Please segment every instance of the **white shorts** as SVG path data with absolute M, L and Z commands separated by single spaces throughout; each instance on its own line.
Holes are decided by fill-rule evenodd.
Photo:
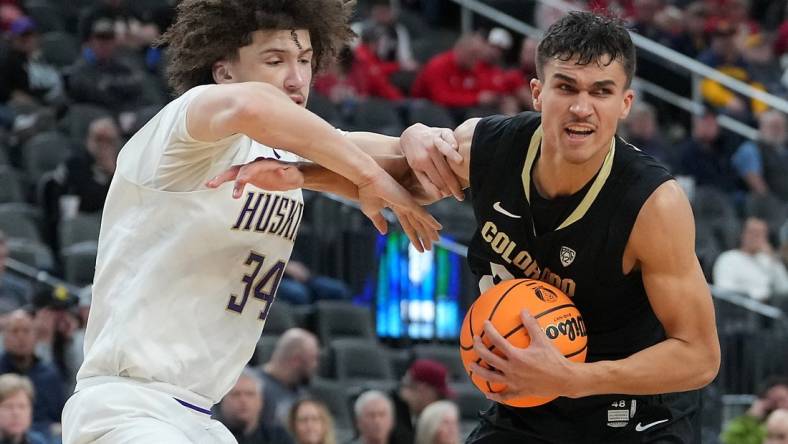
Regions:
M 140 444 L 161 443 L 174 444 L 217 443 L 237 444 L 236 440 L 223 424 L 212 419 L 209 413 L 200 412 L 201 408 L 196 406 L 188 407 L 169 394 L 139 384 L 122 382 L 109 382 L 83 388 L 69 398 L 64 408 L 62 417 L 63 431 L 63 444 Z

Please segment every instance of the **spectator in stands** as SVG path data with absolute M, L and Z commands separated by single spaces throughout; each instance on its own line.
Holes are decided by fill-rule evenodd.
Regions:
M 414 444 L 460 444 L 459 429 L 459 412 L 456 404 L 450 401 L 443 400 L 432 403 L 426 407 L 418 420 Z
M 133 9 L 133 5 L 125 0 L 100 0 L 84 10 L 80 20 L 79 26 L 80 38 L 87 39 L 95 22 L 102 20 L 109 20 L 116 31 L 117 43 L 122 46 L 135 50 L 140 50 L 148 47 L 157 39 L 159 30 L 156 28 L 152 15 L 157 10 L 150 8 L 137 11 Z
M 721 435 L 721 441 L 725 444 L 754 443 L 762 443 L 765 437 L 764 422 L 773 412 L 782 409 L 788 409 L 788 379 L 781 376 L 767 380 L 755 401 L 745 414 L 731 420 L 725 427 Z
M 784 408 L 776 410 L 769 415 L 766 424 L 766 439 L 763 444 L 788 444 L 788 409 Z
M 751 80 L 755 84 L 762 85 L 769 93 L 777 95 L 784 95 L 788 89 L 782 83 L 782 78 L 783 71 L 779 59 L 775 56 L 771 40 L 766 34 L 755 34 L 748 37 L 743 44 L 742 54 L 747 64 Z
M 312 399 L 305 398 L 297 401 L 292 405 L 288 419 L 288 424 L 290 432 L 293 437 L 296 444 L 336 444 L 335 433 L 333 419 L 327 408 L 322 402 Z
M 37 310 L 34 317 L 37 344 L 35 350 L 36 356 L 46 362 L 52 363 L 62 376 L 69 394 L 75 383 L 76 374 L 83 361 L 84 330 L 81 326 L 77 313 L 66 307 L 69 296 L 66 290 L 61 286 L 54 289 L 47 288 L 41 292 L 48 293 L 40 303 L 47 304 Z
M 28 281 L 17 277 L 7 272 L 7 260 L 9 256 L 8 242 L 5 234 L 0 230 L 0 314 L 8 313 L 30 302 L 32 297 L 32 287 Z
M 706 109 L 702 114 L 693 116 L 692 123 L 692 136 L 680 145 L 676 152 L 682 153 L 680 173 L 693 176 L 698 186 L 708 185 L 729 193 L 734 193 L 740 190 L 738 179 L 731 164 L 731 150 L 725 138 L 721 136 L 716 114 L 711 109 Z
M 407 28 L 398 21 L 398 11 L 393 7 L 390 0 L 371 0 L 369 19 L 362 22 L 360 27 L 355 26 L 357 33 L 362 35 L 368 29 L 377 28 L 380 32 L 380 37 L 374 51 L 377 58 L 383 62 L 391 62 L 396 63 L 396 70 L 413 71 L 418 68 L 418 63 L 415 59 L 412 51 L 410 34 Z
M 690 57 L 694 58 L 707 49 L 708 45 L 708 41 L 705 24 L 708 16 L 708 11 L 707 7 L 702 0 L 698 0 L 688 5 L 684 11 L 684 29 L 682 35 L 672 41 L 672 47 Z
M 644 152 L 658 159 L 671 169 L 675 171 L 675 166 L 679 163 L 674 152 L 670 150 L 661 135 L 654 107 L 646 101 L 640 101 L 633 104 L 629 115 L 624 123 L 625 135 L 626 140 Z
M 318 300 L 350 300 L 351 292 L 347 284 L 339 280 L 320 275 L 314 275 L 310 269 L 301 261 L 291 259 L 287 265 L 284 276 L 279 285 L 277 292 L 277 298 L 296 305 L 308 304 Z
M 117 112 L 137 109 L 146 103 L 143 92 L 144 72 L 140 69 L 122 60 L 118 54 L 118 45 L 114 23 L 109 18 L 101 18 L 92 22 L 90 32 L 86 35 L 82 55 L 70 69 L 68 75 L 68 93 L 75 102 L 96 104 Z
M 361 394 L 354 403 L 354 408 L 355 422 L 358 433 L 358 438 L 354 440 L 349 444 L 388 444 L 394 424 L 394 413 L 392 401 L 382 392 L 375 390 L 370 390 Z
M 429 404 L 448 398 L 452 395 L 447 382 L 447 368 L 439 362 L 427 359 L 420 359 L 413 362 L 404 376 L 398 390 L 392 393 L 392 397 L 396 410 L 395 414 L 396 422 L 390 443 L 395 444 L 409 444 L 413 442 L 415 434 L 415 421 Z
M 58 227 L 63 217 L 69 217 L 61 213 L 61 200 L 66 196 L 77 201 L 78 213 L 94 213 L 102 211 L 116 165 L 117 158 L 122 142 L 119 128 L 113 119 L 108 117 L 101 117 L 90 123 L 85 141 L 85 149 L 77 150 L 64 162 L 42 179 L 39 194 L 44 212 L 47 242 L 58 252 L 60 248 Z
M 266 425 L 278 420 L 284 425 L 287 419 L 287 415 L 293 402 L 307 393 L 306 388 L 316 373 L 318 368 L 319 350 L 317 338 L 311 333 L 299 328 L 292 328 L 283 333 L 274 348 L 271 358 L 262 368 L 263 390 L 263 398 L 265 402 L 263 407 L 262 420 Z
M 497 27 L 490 30 L 480 61 L 476 64 L 475 69 L 480 80 L 482 89 L 492 91 L 499 95 L 498 110 L 501 114 L 512 115 L 520 112 L 523 108 L 517 95 L 519 89 L 528 86 L 527 82 L 516 71 L 514 76 L 511 70 L 505 70 L 503 66 L 505 54 L 511 49 L 513 42 L 511 34 L 503 28 Z
M 0 378 L 0 442 L 11 444 L 48 444 L 49 440 L 46 436 L 31 430 L 34 392 L 33 386 L 30 380 L 26 377 L 13 374 L 2 374 Z
M 36 341 L 33 317 L 24 310 L 16 310 L 10 314 L 7 320 L 3 334 L 3 341 L 5 350 L 0 357 L 0 374 L 13 373 L 28 377 L 32 382 L 36 394 L 33 410 L 33 419 L 34 429 L 48 436 L 51 427 L 58 428 L 65 399 L 65 394 L 61 376 L 53 365 L 38 358 L 34 352 Z
M 713 270 L 713 277 L 714 283 L 718 288 L 741 293 L 761 302 L 767 302 L 775 296 L 788 295 L 788 272 L 770 244 L 768 238 L 769 228 L 766 222 L 750 216 L 745 222 L 742 232 L 739 248 L 723 252 L 716 260 Z
M 18 18 L 12 23 L 8 34 L 10 47 L 4 57 L 0 55 L 0 102 L 11 102 L 16 105 L 33 106 L 57 104 L 64 100 L 64 91 L 62 78 L 57 69 L 42 59 L 41 54 L 39 36 L 35 24 L 31 18 L 23 16 Z
M 740 177 L 745 181 L 751 192 L 760 195 L 772 193 L 784 201 L 788 202 L 788 151 L 788 128 L 785 114 L 775 110 L 771 110 L 762 114 L 759 118 L 759 141 L 745 141 L 732 156 L 732 163 Z
M 726 26 L 731 25 L 734 29 L 733 34 L 735 43 L 739 48 L 743 48 L 746 41 L 750 36 L 755 35 L 759 33 L 759 27 L 758 23 L 750 18 L 750 0 L 724 0 L 723 7 L 715 8 L 707 21 L 707 30 L 714 30 L 723 22 Z
M 79 212 L 90 213 L 102 211 L 112 177 L 115 171 L 117 159 L 122 142 L 119 128 L 113 119 L 106 117 L 94 120 L 90 123 L 85 143 L 85 148 L 69 158 L 64 164 L 59 167 L 56 176 L 63 187 L 63 194 L 79 196 Z
M 736 79 L 749 84 L 755 88 L 765 90 L 763 85 L 753 82 L 749 67 L 735 41 L 736 29 L 730 22 L 722 20 L 717 22 L 712 32 L 710 48 L 698 56 L 699 61 L 715 69 Z M 720 111 L 740 119 L 746 120 L 766 110 L 766 105 L 762 102 L 751 100 L 737 94 L 711 79 L 704 79 L 701 83 L 701 90 L 704 100 Z
M 456 43 L 453 49 L 439 54 L 430 59 L 423 68 L 414 82 L 411 93 L 413 97 L 427 99 L 444 106 L 457 109 L 462 113 L 468 108 L 479 106 L 491 106 L 498 102 L 498 94 L 488 89 L 484 89 L 475 67 L 482 58 L 486 44 L 483 38 L 477 34 L 469 34 L 461 37 Z
M 385 34 L 383 28 L 372 27 L 364 29 L 361 35 L 361 41 L 354 51 L 354 60 L 352 72 L 359 84 L 364 95 L 376 97 L 381 97 L 391 100 L 398 100 L 403 98 L 402 94 L 389 80 L 389 76 L 401 69 L 397 61 L 390 62 L 379 58 L 379 46 L 384 42 Z
M 664 45 L 669 45 L 670 41 L 668 37 L 662 30 L 656 20 L 659 13 L 664 9 L 665 5 L 663 0 L 634 0 L 634 15 L 631 21 L 631 29 L 637 33 L 657 42 Z
M 264 401 L 262 394 L 262 382 L 254 372 L 247 368 L 241 375 L 235 385 L 223 399 L 220 405 L 220 420 L 231 432 L 239 444 L 292 444 L 292 439 L 284 428 L 276 423 L 268 423 L 259 421 Z

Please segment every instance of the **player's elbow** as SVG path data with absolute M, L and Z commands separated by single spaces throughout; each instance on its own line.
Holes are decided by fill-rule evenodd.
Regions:
M 721 357 L 719 343 L 716 339 L 712 343 L 704 346 L 704 351 L 698 354 L 699 359 L 698 360 L 696 376 L 696 388 L 699 389 L 704 387 L 711 383 L 716 377 L 720 369 Z

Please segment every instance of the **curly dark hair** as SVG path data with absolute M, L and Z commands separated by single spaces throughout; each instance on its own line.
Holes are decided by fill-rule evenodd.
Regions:
M 178 4 L 176 21 L 160 39 L 159 45 L 168 47 L 168 79 L 170 85 L 179 95 L 197 85 L 213 83 L 212 67 L 215 62 L 225 58 L 232 60 L 238 56 L 238 49 L 252 43 L 252 33 L 258 30 L 278 30 L 305 29 L 309 31 L 314 53 L 313 70 L 318 71 L 332 61 L 342 48 L 354 35 L 348 23 L 355 0 L 183 0 Z
M 635 48 L 628 31 L 621 20 L 588 12 L 573 11 L 568 14 L 549 27 L 537 48 L 536 67 L 539 78 L 543 80 L 543 67 L 549 59 L 556 58 L 562 61 L 567 61 L 577 57 L 577 65 L 583 65 L 594 63 L 606 66 L 617 60 L 621 62 L 627 77 L 626 87 L 630 86 L 636 67 L 636 59 Z

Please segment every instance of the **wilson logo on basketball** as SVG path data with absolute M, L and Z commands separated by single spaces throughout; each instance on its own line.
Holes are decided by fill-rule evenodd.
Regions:
M 551 339 L 555 339 L 562 335 L 567 336 L 570 341 L 574 341 L 577 337 L 586 337 L 587 335 L 586 329 L 582 317 L 580 316 L 574 317 L 574 316 L 555 324 L 551 324 L 544 328 L 546 336 Z
M 541 301 L 550 303 L 551 302 L 555 302 L 559 297 L 551 290 L 545 287 L 535 287 L 534 291 L 536 295 Z

